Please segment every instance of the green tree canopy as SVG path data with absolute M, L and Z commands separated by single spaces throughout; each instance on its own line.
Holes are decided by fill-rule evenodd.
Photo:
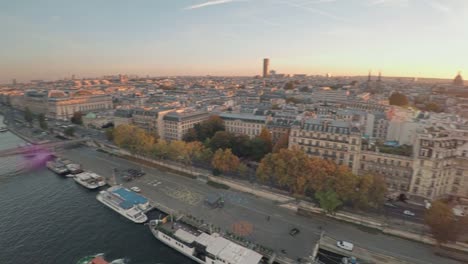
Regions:
M 25 121 L 31 124 L 33 121 L 33 115 L 30 109 L 28 108 L 30 107 L 26 107 L 24 113 L 24 117 Z
M 338 207 L 342 205 L 342 201 L 338 198 L 338 196 L 335 192 L 331 190 L 326 190 L 328 191 L 322 191 L 316 192 L 315 197 L 319 202 L 321 208 L 325 210 L 327 213 L 331 213 L 335 212 Z
M 41 114 L 38 115 L 38 119 L 40 128 L 44 130 L 47 130 L 48 129 L 48 125 L 45 119 L 45 115 L 41 113 Z

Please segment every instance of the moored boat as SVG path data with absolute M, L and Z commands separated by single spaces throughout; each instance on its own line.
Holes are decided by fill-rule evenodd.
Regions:
M 102 254 L 99 254 L 95 255 L 87 256 L 79 260 L 76 264 L 111 264 L 104 259 Z
M 126 218 L 136 223 L 145 223 L 148 219 L 145 213 L 151 209 L 148 199 L 128 189 L 121 186 L 113 186 L 104 191 L 100 191 L 96 198 L 99 201 L 108 207 L 117 212 Z
M 176 250 L 187 257 L 200 264 L 222 263 L 241 264 L 260 264 L 267 263 L 261 254 L 251 249 L 233 242 L 223 237 L 217 233 L 208 234 L 191 225 L 181 221 L 172 221 L 172 217 L 168 216 L 160 220 L 153 220 L 149 221 L 149 226 L 152 233 L 156 238 L 168 246 Z
M 73 179 L 78 183 L 83 186 L 89 189 L 96 189 L 105 185 L 106 185 L 106 181 L 105 181 L 104 177 L 101 176 L 93 172 L 86 171 L 81 173 L 74 175 Z
M 48 161 L 46 164 L 46 167 L 55 173 L 59 175 L 63 176 L 69 173 L 69 171 L 67 167 L 58 159 L 52 161 Z

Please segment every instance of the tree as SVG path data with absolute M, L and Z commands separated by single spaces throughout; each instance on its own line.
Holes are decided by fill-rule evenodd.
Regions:
M 107 139 L 107 140 L 112 141 L 114 140 L 114 128 L 110 127 L 111 128 L 107 128 L 105 131 L 105 135 Z
M 83 123 L 82 117 L 82 113 L 80 112 L 74 112 L 72 117 L 71 118 L 71 122 L 78 125 L 82 125 Z
M 265 146 L 265 154 L 271 152 L 272 148 L 272 138 L 271 133 L 266 127 L 262 128 L 261 132 L 258 136 L 258 138 L 262 140 Z
M 326 213 L 331 213 L 335 212 L 338 207 L 342 205 L 342 203 L 335 192 L 331 190 L 326 190 L 328 191 L 321 191 L 316 193 L 315 196 L 316 199 L 319 200 L 320 207 L 326 211 Z
M 39 123 L 41 129 L 46 130 L 48 129 L 48 125 L 45 119 L 45 115 L 41 113 L 41 114 L 38 115 L 38 119 Z
M 273 147 L 272 152 L 274 153 L 278 153 L 281 149 L 288 148 L 289 140 L 289 133 L 286 133 L 280 136 L 280 137 Z
M 239 157 L 249 157 L 251 154 L 251 142 L 250 138 L 246 135 L 236 135 L 231 138 L 230 146 L 231 145 L 232 147 L 232 153 Z
M 212 160 L 212 166 L 216 169 L 224 173 L 235 171 L 238 167 L 239 165 L 239 161 L 238 157 L 233 154 L 232 155 L 231 149 L 227 149 L 223 150 L 222 149 L 218 149 L 215 153 Z
M 76 130 L 72 127 L 69 127 L 64 130 L 64 134 L 67 136 L 74 136 L 74 131 Z
M 31 124 L 33 121 L 33 115 L 30 109 L 28 108 L 30 107 L 26 107 L 25 109 L 24 116 L 25 121 Z
M 281 149 L 279 153 L 271 153 L 266 155 L 261 161 L 256 173 L 257 177 L 260 181 L 273 183 L 286 188 L 292 193 L 300 195 L 303 195 L 310 186 L 310 182 L 312 178 L 312 174 L 314 170 L 310 161 L 310 159 L 305 153 L 298 149 Z
M 198 139 L 197 130 L 196 132 L 195 128 L 190 128 L 184 136 L 183 135 L 183 140 L 187 142 L 197 141 Z
M 144 154 L 149 154 L 153 152 L 154 137 L 142 129 L 132 125 L 118 125 L 114 130 L 113 137 L 114 135 L 114 143 L 118 146 L 129 150 L 133 153 Z
M 296 87 L 294 87 L 294 83 L 291 81 L 289 82 L 288 82 L 285 84 L 283 89 L 286 90 L 292 90 Z
M 219 131 L 211 138 L 210 142 L 210 146 L 213 151 L 215 151 L 218 149 L 224 149 L 231 148 L 231 141 L 233 137 L 234 136 L 230 133 L 225 131 Z
M 186 141 L 194 141 L 192 140 L 196 135 L 196 139 L 199 141 L 204 142 L 206 139 L 211 138 L 219 131 L 225 131 L 224 122 L 218 115 L 214 115 L 209 118 L 209 119 L 202 122 L 198 124 L 194 125 L 194 131 L 187 131 L 191 134 L 186 136 L 188 137 L 183 139 L 189 139 Z
M 425 222 L 429 227 L 433 236 L 439 245 L 451 241 L 455 241 L 457 236 L 457 227 L 453 213 L 451 208 L 446 204 L 441 201 L 435 201 L 427 211 L 424 218 Z
M 374 175 L 376 174 L 372 175 L 373 179 L 373 181 L 371 187 L 368 192 L 370 203 L 369 205 L 372 207 L 377 208 L 381 207 L 384 203 L 385 201 L 385 197 L 387 193 L 387 185 L 383 176 L 381 175 Z
M 390 105 L 405 106 L 409 104 L 407 97 L 405 95 L 398 92 L 394 92 L 389 98 L 389 101 Z
M 442 111 L 441 107 L 436 103 L 434 102 L 430 102 L 425 105 L 425 109 L 424 110 L 426 111 L 440 113 L 438 112 L 442 112 Z

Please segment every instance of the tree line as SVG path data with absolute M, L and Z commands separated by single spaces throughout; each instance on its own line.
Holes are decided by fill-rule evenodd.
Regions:
M 317 200 L 322 208 L 331 213 L 343 205 L 364 209 L 369 207 L 376 208 L 380 207 L 385 201 L 385 195 L 387 191 L 386 184 L 382 176 L 378 175 L 368 174 L 362 176 L 358 176 L 352 173 L 347 166 L 338 165 L 332 161 L 308 156 L 302 150 L 293 148 L 295 149 L 282 149 L 277 153 L 270 153 L 263 158 L 257 170 L 257 178 L 262 182 L 288 190 L 292 194 L 296 196 L 305 196 Z

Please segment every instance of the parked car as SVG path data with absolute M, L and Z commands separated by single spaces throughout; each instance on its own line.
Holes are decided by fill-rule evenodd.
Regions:
M 409 210 L 405 210 L 404 209 L 403 214 L 410 216 L 415 216 L 415 213 Z
M 338 247 L 345 250 L 350 251 L 352 251 L 354 247 L 355 246 L 351 243 L 346 241 L 337 241 L 337 247 Z
M 135 192 L 138 193 L 142 192 L 140 191 L 142 190 L 138 187 L 134 186 L 135 187 L 131 187 L 130 189 Z
M 291 236 L 295 236 L 300 233 L 300 230 L 296 228 L 292 228 L 289 233 Z

